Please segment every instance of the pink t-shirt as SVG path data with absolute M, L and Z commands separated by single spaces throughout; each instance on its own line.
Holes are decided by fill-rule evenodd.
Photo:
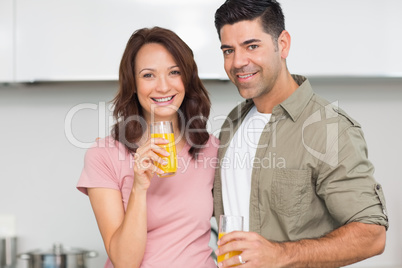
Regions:
M 154 177 L 148 190 L 147 197 L 147 224 L 148 228 L 146 249 L 141 268 L 179 267 L 216 268 L 216 264 L 210 256 L 212 250 L 209 246 L 210 236 L 210 221 L 213 210 L 213 202 L 212 191 L 215 168 L 217 164 L 217 149 L 219 142 L 215 137 L 211 135 L 206 147 L 201 150 L 197 160 L 192 159 L 188 153 L 189 145 L 185 146 L 178 154 L 178 171 L 174 176 L 165 178 Z M 83 171 L 76 187 L 87 195 L 87 188 L 93 188 L 98 187 L 115 189 L 121 191 L 123 204 L 126 209 L 134 179 L 133 172 L 133 158 L 123 145 L 110 137 L 99 140 L 86 152 Z M 104 268 L 112 268 L 113 266 L 108 258 Z

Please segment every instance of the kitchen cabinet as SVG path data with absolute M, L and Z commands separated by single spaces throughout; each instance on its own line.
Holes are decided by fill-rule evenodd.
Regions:
M 13 77 L 13 65 L 15 70 L 14 77 L 17 82 L 46 81 L 98 80 L 118 80 L 118 70 L 120 59 L 128 39 L 135 30 L 142 27 L 161 26 L 174 30 L 193 49 L 202 79 L 228 79 L 223 67 L 223 58 L 214 24 L 214 13 L 224 0 L 176 0 L 172 1 L 158 0 L 19 0 L 1 0 L 1 5 L 9 5 L 12 1 L 15 6 L 15 28 L 14 37 L 8 32 L 10 36 L 7 48 L 1 48 L 1 57 L 6 56 L 6 61 L 0 64 L 2 76 Z M 347 76 L 402 77 L 402 37 L 399 33 L 402 19 L 398 12 L 402 9 L 402 1 L 398 0 L 352 0 L 325 1 L 317 0 L 281 0 L 285 15 L 287 28 L 292 38 L 292 45 L 287 62 L 290 72 L 311 76 Z M 1 8 L 1 21 L 10 17 L 9 13 Z M 8 52 L 15 39 L 15 52 Z
M 386 77 L 391 76 L 402 77 L 402 35 L 400 35 L 400 29 L 402 25 L 402 18 L 399 13 L 402 8 L 402 0 L 386 0 L 382 1 L 370 0 L 344 0 L 332 1 L 310 0 L 301 1 L 291 0 L 282 0 L 281 2 L 285 13 L 287 28 L 293 38 L 288 62 L 288 66 L 291 72 L 317 76 L 375 76 Z
M 127 41 L 131 35 L 137 28 L 159 26 L 174 30 L 193 50 L 199 69 L 199 73 L 202 78 L 222 79 L 226 77 L 223 67 L 223 56 L 219 49 L 220 45 L 214 26 L 214 12 L 222 1 L 200 0 L 191 1 L 179 0 L 173 1 L 151 0 L 64 0 L 60 1 L 48 0 L 17 0 L 16 5 L 17 42 L 16 47 L 17 52 L 16 63 L 17 68 L 16 77 L 18 81 L 110 80 L 116 80 L 118 76 L 118 69 L 120 60 Z
M 0 82 L 13 82 L 14 78 L 14 31 L 13 16 L 14 12 L 13 5 L 13 0 L 1 0 L 0 3 Z

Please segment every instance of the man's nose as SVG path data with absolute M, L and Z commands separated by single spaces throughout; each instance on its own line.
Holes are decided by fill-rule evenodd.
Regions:
M 249 61 L 248 54 L 242 51 L 236 51 L 235 53 L 234 51 L 233 67 L 237 69 L 239 69 L 243 67 L 248 65 Z

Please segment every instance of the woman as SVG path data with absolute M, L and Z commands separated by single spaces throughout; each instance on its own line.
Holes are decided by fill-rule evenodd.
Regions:
M 96 144 L 86 152 L 85 165 L 77 187 L 82 192 L 88 194 L 104 243 L 109 258 L 104 266 L 117 268 L 138 267 L 217 267 L 210 255 L 212 251 L 208 245 L 210 238 L 210 221 L 213 207 L 212 190 L 218 141 L 206 131 L 206 122 L 209 115 L 210 101 L 207 92 L 198 76 L 197 67 L 191 50 L 173 31 L 157 27 L 149 29 L 145 28 L 137 31 L 129 39 L 121 61 L 119 75 L 119 91 L 114 100 L 114 116 L 117 122 L 113 127 L 112 136 L 98 140 Z M 176 140 L 178 170 L 174 176 L 166 178 L 158 178 L 155 173 L 162 173 L 153 162 L 164 162 L 158 155 L 169 155 L 158 145 L 167 144 L 166 140 L 161 138 L 149 139 L 149 123 L 154 121 L 172 121 Z

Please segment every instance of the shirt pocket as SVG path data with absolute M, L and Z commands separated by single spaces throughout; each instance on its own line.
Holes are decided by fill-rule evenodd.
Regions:
M 311 179 L 311 172 L 308 170 L 282 169 L 275 169 L 273 175 L 271 194 L 271 208 L 277 212 L 278 214 L 290 217 L 300 216 L 300 214 L 306 212 L 310 207 L 313 189 Z

